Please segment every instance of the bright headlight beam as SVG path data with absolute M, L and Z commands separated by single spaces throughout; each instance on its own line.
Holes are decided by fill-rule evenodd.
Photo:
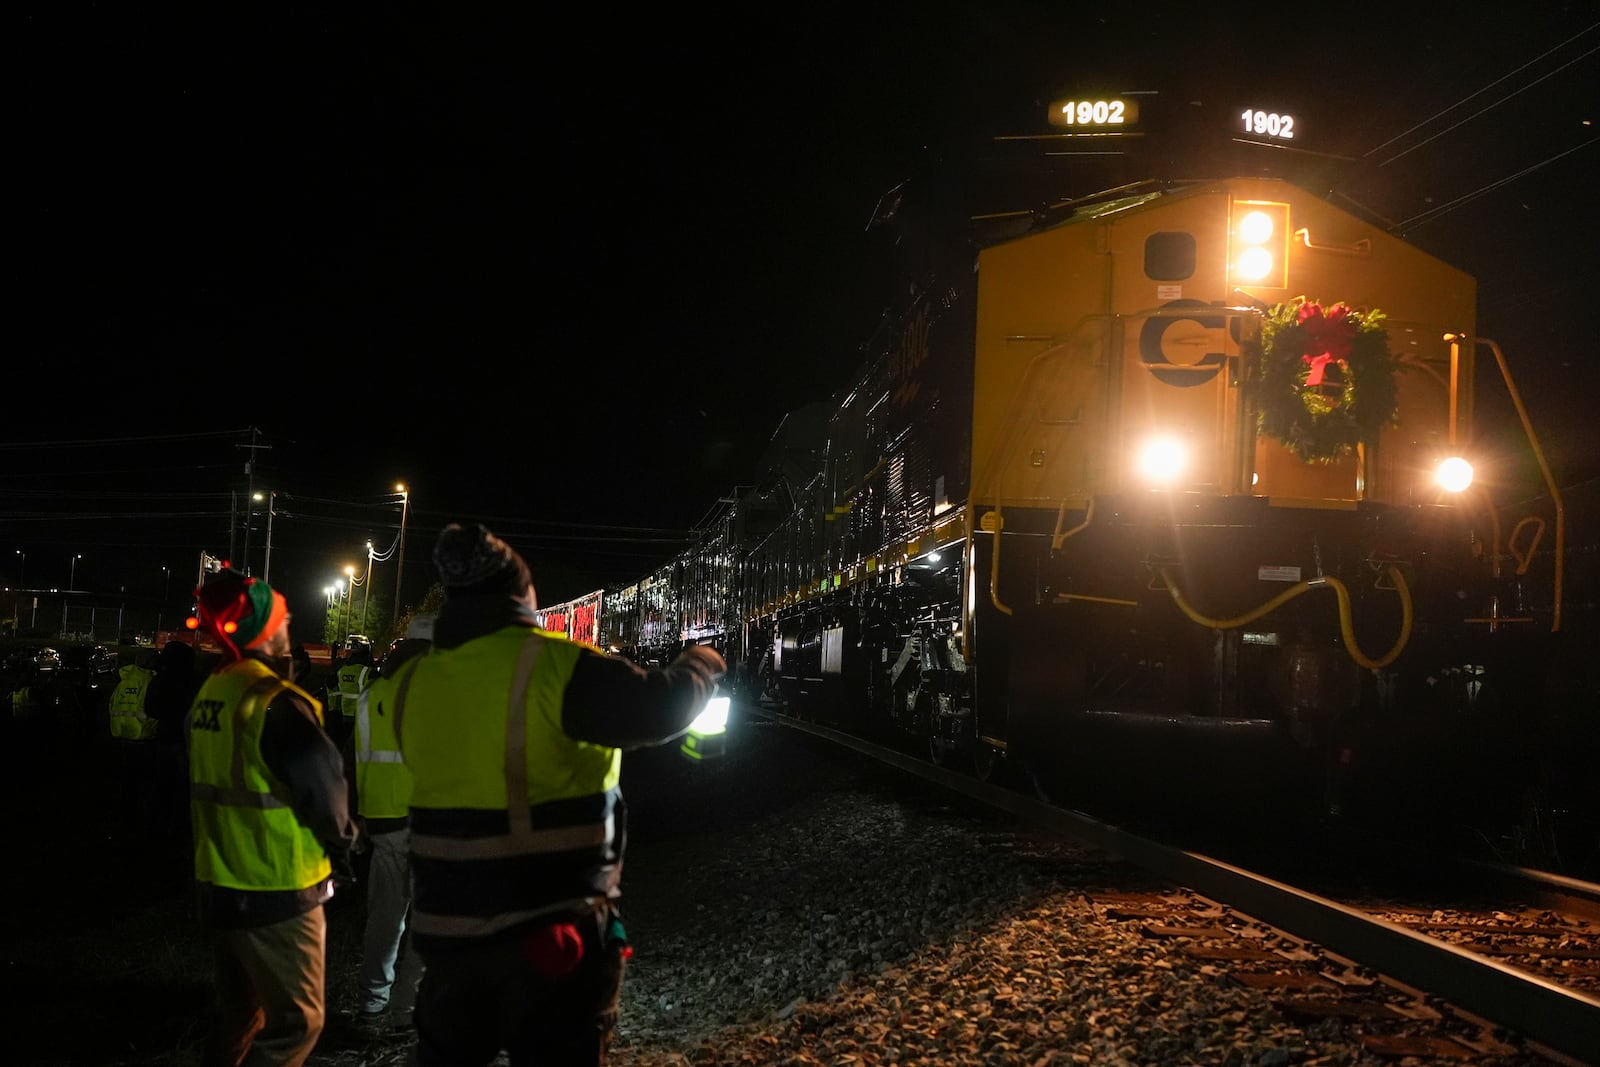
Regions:
M 1457 493 L 1464 491 L 1471 485 L 1474 477 L 1474 469 L 1468 461 L 1460 457 L 1449 457 L 1439 463 L 1435 473 L 1436 480 L 1439 486 L 1448 492 Z
M 1187 449 L 1181 441 L 1172 437 L 1158 437 L 1145 442 L 1140 449 L 1135 459 L 1137 471 L 1148 481 L 1163 483 L 1173 480 L 1186 469 L 1188 458 Z
M 1245 280 L 1259 280 L 1269 275 L 1273 269 L 1272 254 L 1261 248 L 1247 248 L 1241 252 L 1236 265 L 1236 273 Z
M 1240 220 L 1239 233 L 1242 240 L 1251 244 L 1259 244 L 1272 237 L 1274 226 L 1271 216 L 1261 211 L 1251 211 Z

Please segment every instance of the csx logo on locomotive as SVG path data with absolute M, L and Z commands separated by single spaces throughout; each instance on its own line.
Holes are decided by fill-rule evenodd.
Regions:
M 1141 361 L 1160 382 L 1180 387 L 1191 387 L 1204 384 L 1214 379 L 1225 364 L 1225 318 L 1211 305 L 1195 299 L 1176 299 L 1161 305 L 1162 310 L 1178 308 L 1196 308 L 1196 315 L 1168 314 L 1149 315 L 1140 331 L 1138 344 Z

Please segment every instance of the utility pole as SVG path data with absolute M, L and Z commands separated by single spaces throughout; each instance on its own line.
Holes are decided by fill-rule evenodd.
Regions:
M 402 497 L 402 514 L 399 537 L 396 588 L 394 607 L 394 619 L 398 621 L 401 610 L 401 596 L 405 543 L 406 523 L 409 501 L 409 490 L 403 482 L 396 486 L 396 490 Z
M 257 444 L 260 432 L 257 427 L 251 426 L 250 431 L 251 437 L 250 444 L 235 446 L 248 450 L 250 454 L 245 466 L 247 478 L 245 526 L 242 572 L 249 576 L 250 571 L 249 560 L 250 550 L 252 503 L 255 496 L 253 486 L 254 482 L 255 454 L 258 450 L 270 450 L 272 446 Z
M 272 538 L 273 520 L 275 516 L 275 491 L 268 491 L 266 498 L 268 505 L 268 521 L 264 565 L 262 581 L 270 583 L 270 561 L 272 546 Z M 262 494 L 255 493 L 253 499 L 262 500 Z
M 348 578 L 348 590 L 346 608 L 346 624 L 344 628 L 344 636 L 348 637 L 350 632 L 351 616 L 353 612 L 353 593 L 355 585 L 355 570 L 353 566 L 347 566 L 345 570 Z
M 365 590 L 363 600 L 363 610 L 362 614 L 363 626 L 362 633 L 367 634 L 367 610 L 370 599 L 370 594 L 372 582 L 372 570 L 374 553 L 372 543 L 369 539 L 366 544 L 367 550 L 368 565 L 364 581 Z

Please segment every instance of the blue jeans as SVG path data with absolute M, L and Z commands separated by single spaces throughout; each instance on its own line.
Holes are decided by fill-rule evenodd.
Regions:
M 405 935 L 411 902 L 410 835 L 409 829 L 372 835 L 366 920 L 360 976 L 363 1012 L 376 1013 L 390 1009 L 397 1018 L 412 1012 L 423 965 Z

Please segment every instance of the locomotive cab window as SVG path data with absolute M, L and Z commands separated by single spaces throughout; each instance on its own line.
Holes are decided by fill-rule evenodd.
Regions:
M 1195 272 L 1197 260 L 1197 244 L 1193 235 L 1186 232 L 1159 232 L 1151 234 L 1146 240 L 1144 251 L 1144 272 L 1149 279 L 1157 281 L 1180 281 L 1190 278 Z

